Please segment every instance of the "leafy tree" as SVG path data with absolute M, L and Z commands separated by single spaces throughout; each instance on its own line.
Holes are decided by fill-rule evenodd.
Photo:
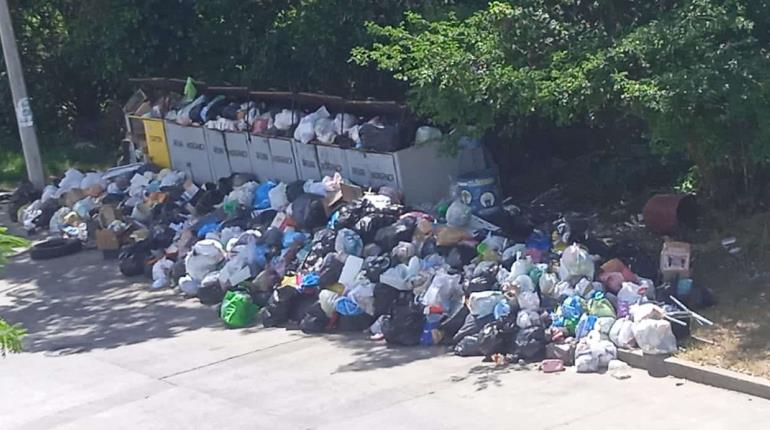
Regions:
M 498 129 L 501 123 L 520 128 L 543 118 L 559 126 L 585 122 L 599 126 L 635 116 L 645 121 L 651 133 L 654 148 L 663 153 L 686 153 L 697 165 L 709 192 L 720 193 L 723 187 L 717 179 L 721 172 L 731 179 L 726 193 L 752 194 L 755 175 L 767 170 L 769 145 L 766 121 L 769 107 L 768 26 L 767 2 L 740 0 L 637 1 L 563 0 L 523 0 L 515 2 L 491 2 L 487 8 L 462 19 L 451 14 L 446 20 L 431 21 L 413 12 L 398 26 L 367 25 L 377 43 L 353 50 L 353 61 L 363 65 L 374 64 L 409 84 L 410 101 L 418 112 L 446 125 L 467 129 L 475 125 L 478 133 Z

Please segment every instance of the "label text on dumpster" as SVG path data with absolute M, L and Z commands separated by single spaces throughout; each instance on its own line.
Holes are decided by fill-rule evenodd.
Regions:
M 342 170 L 342 166 L 328 162 L 323 162 L 321 165 L 321 169 L 325 171 L 340 171 Z
M 317 167 L 316 161 L 303 159 L 302 161 L 301 159 L 303 167 L 313 168 Z
M 247 158 L 248 156 L 247 152 L 246 151 L 238 150 L 230 150 L 229 153 L 230 156 L 240 157 L 243 158 Z
M 278 163 L 287 164 L 293 164 L 293 160 L 291 157 L 279 156 L 273 156 L 273 161 Z
M 268 161 L 269 159 L 268 154 L 266 153 L 259 152 L 255 152 L 254 155 L 257 159 L 265 161 Z
M 395 176 L 392 174 L 377 172 L 371 172 L 371 178 L 373 179 L 382 180 L 390 182 L 394 182 Z
M 201 143 L 193 142 L 188 142 L 186 145 L 188 149 L 199 150 L 201 151 L 205 150 L 205 145 Z

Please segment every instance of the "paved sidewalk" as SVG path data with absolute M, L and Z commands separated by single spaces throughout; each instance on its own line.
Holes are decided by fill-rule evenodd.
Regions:
M 354 336 L 307 337 L 298 332 L 273 329 L 224 330 L 213 309 L 168 291 L 149 291 L 141 278 L 134 284 L 119 275 L 115 261 L 103 261 L 99 253 L 90 251 L 36 265 L 25 257 L 15 259 L 0 276 L 0 314 L 12 322 L 22 322 L 28 329 L 27 353 L 0 360 L 0 429 L 208 429 L 215 428 L 344 429 L 381 428 L 464 429 L 596 429 L 607 426 L 629 429 L 766 429 L 770 418 L 770 401 L 669 378 L 655 379 L 637 370 L 624 382 L 605 375 L 579 375 L 570 371 L 555 375 L 483 364 L 477 358 L 456 358 L 440 348 L 391 348 Z

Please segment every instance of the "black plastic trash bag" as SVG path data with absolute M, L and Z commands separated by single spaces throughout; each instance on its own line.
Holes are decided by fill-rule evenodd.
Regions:
M 303 318 L 317 301 L 318 297 L 318 294 L 301 294 L 290 302 L 289 320 L 293 321 L 300 322 Z
M 326 315 L 319 302 L 316 301 L 307 311 L 299 323 L 299 327 L 302 332 L 306 334 L 316 334 L 325 332 L 330 319 Z
M 490 281 L 487 277 L 483 276 L 476 276 L 469 280 L 465 286 L 465 295 L 469 296 L 473 293 L 478 292 L 494 290 L 496 286 L 495 281 Z
M 295 288 L 291 286 L 278 288 L 274 291 L 267 305 L 261 313 L 262 322 L 265 327 L 275 327 L 284 324 L 288 322 L 293 302 L 300 296 L 300 292 Z
M 300 229 L 307 230 L 312 230 L 324 226 L 328 222 L 321 198 L 318 196 L 310 194 L 302 194 L 291 203 L 292 213 L 292 217 Z
M 448 344 L 453 343 L 453 339 L 465 322 L 470 312 L 467 306 L 462 306 L 452 314 L 444 317 L 439 324 L 438 329 L 443 335 L 441 343 Z
M 374 317 L 377 318 L 383 315 L 390 314 L 392 308 L 401 294 L 399 290 L 386 284 L 377 283 L 374 288 Z
M 422 306 L 415 305 L 411 304 L 395 306 L 391 314 L 384 317 L 382 321 L 382 332 L 388 344 L 407 346 L 414 346 L 419 344 L 424 324 L 424 315 Z
M 387 256 L 380 256 L 378 257 L 370 257 L 365 259 L 363 266 L 363 268 L 366 278 L 373 283 L 379 283 L 381 274 L 390 268 L 391 264 L 391 259 Z
M 339 315 L 337 322 L 336 327 L 339 332 L 345 332 L 349 333 L 356 332 L 362 332 L 370 327 L 374 321 L 373 316 L 364 313 L 356 315 Z
M 506 353 L 510 352 L 514 338 L 516 326 L 514 323 L 513 325 L 503 320 L 495 321 L 484 326 L 477 336 L 480 350 L 485 356 L 489 356 L 500 353 Z
M 446 259 L 447 264 L 451 267 L 459 270 L 470 263 L 478 254 L 476 248 L 471 246 L 459 245 L 460 246 L 453 247 Z
M 494 321 L 494 315 L 489 315 L 482 317 L 477 317 L 469 313 L 466 318 L 465 322 L 455 335 L 453 339 L 453 343 L 459 343 L 464 337 L 477 335 L 485 325 L 493 321 Z
M 224 299 L 225 291 L 216 277 L 211 277 L 207 276 L 202 282 L 200 287 L 198 289 L 196 294 L 201 303 L 205 305 L 214 305 L 220 303 Z
M 537 326 L 533 326 L 519 331 L 515 338 L 513 350 L 513 353 L 516 358 L 531 362 L 539 361 L 543 359 L 545 355 L 545 350 L 546 342 L 544 328 Z
M 382 152 L 394 152 L 405 147 L 401 141 L 398 127 L 390 125 L 385 125 L 379 126 L 369 123 L 364 123 L 359 130 L 359 134 L 362 144 L 365 149 Z
M 454 350 L 455 354 L 462 357 L 475 357 L 484 355 L 481 350 L 479 346 L 479 342 L 476 336 L 468 336 L 463 338 L 460 342 L 455 345 Z
M 289 202 L 294 202 L 300 195 L 304 194 L 304 187 L 305 181 L 300 180 L 289 183 L 287 186 L 286 192 L 287 198 Z
M 319 274 L 319 287 L 323 289 L 333 285 L 339 281 L 344 265 L 344 263 L 340 261 L 336 258 L 332 258 L 329 262 L 329 264 L 322 268 Z
M 413 237 L 414 231 L 416 227 L 416 219 L 413 217 L 406 217 L 396 222 L 378 230 L 375 235 L 374 241 L 385 250 L 391 250 L 400 242 L 411 242 Z

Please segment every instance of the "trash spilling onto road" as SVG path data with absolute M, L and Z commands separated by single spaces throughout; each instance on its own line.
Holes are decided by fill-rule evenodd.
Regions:
M 80 251 L 80 243 L 93 241 L 106 258 L 114 258 L 123 276 L 148 276 L 152 289 L 176 288 L 183 296 L 197 299 L 204 305 L 217 306 L 223 324 L 231 329 L 253 325 L 298 328 L 306 334 L 367 332 L 373 341 L 402 346 L 444 345 L 460 356 L 486 357 L 497 362 L 542 362 L 541 370 L 551 374 L 573 365 L 579 373 L 607 370 L 621 380 L 629 375 L 616 361 L 618 348 L 639 348 L 645 354 L 673 354 L 678 342 L 689 336 L 690 324 L 713 324 L 686 305 L 697 289 L 690 275 L 690 246 L 684 242 L 664 241 L 656 267 L 655 257 L 636 252 L 613 257 L 611 248 L 596 239 L 586 219 L 550 213 L 538 200 L 518 208 L 505 201 L 492 214 L 486 205 L 466 205 L 461 191 L 430 209 L 419 210 L 400 204 L 397 190 L 365 191 L 337 175 L 319 181 L 259 182 L 251 175 L 235 174 L 218 182 L 198 186 L 183 173 L 138 163 L 100 173 L 69 170 L 57 184 L 46 187 L 38 199 L 30 192 L 16 214 L 21 225 L 57 232 L 63 237 L 36 245 L 32 258 L 50 258 Z M 477 215 L 483 209 L 489 216 L 484 220 Z M 535 224 L 545 214 L 553 219 Z
M 571 211 L 562 190 L 554 188 L 525 203 L 502 199 L 496 171 L 484 161 L 445 169 L 448 162 L 420 149 L 442 138 L 442 130 L 422 125 L 404 138 L 405 124 L 320 109 L 304 112 L 266 104 L 240 103 L 223 96 L 196 95 L 188 81 L 182 101 L 162 97 L 153 104 L 139 92 L 127 121 L 143 120 L 148 144 L 138 161 L 102 172 L 69 171 L 39 193 L 23 184 L 10 197 L 11 218 L 29 231 L 46 230 L 60 237 L 34 245 L 30 257 L 39 260 L 80 252 L 83 244 L 96 246 L 127 277 L 146 276 L 151 290 L 175 289 L 183 296 L 217 308 L 222 324 L 230 329 L 257 325 L 298 329 L 307 334 L 365 332 L 373 342 L 416 347 L 443 346 L 464 357 L 481 357 L 499 363 L 539 362 L 543 373 L 557 373 L 572 365 L 579 372 L 608 371 L 619 380 L 630 375 L 617 361 L 618 349 L 638 348 L 646 355 L 674 354 L 693 324 L 712 325 L 711 321 L 692 311 L 713 303 L 709 293 L 692 278 L 690 243 L 658 238 L 655 253 L 624 232 L 671 235 L 697 224 L 698 209 L 694 197 L 683 195 L 654 195 L 640 214 L 621 224 L 601 225 L 595 215 Z M 309 149 L 310 157 L 299 164 L 311 177 L 301 176 L 292 159 Z M 378 159 L 387 159 L 393 175 L 370 169 Z M 339 159 L 320 156 L 328 148 L 345 148 Z M 330 100 L 347 109 L 373 105 Z M 733 255 L 741 254 L 733 241 L 723 242 Z M 466 144 L 466 149 L 482 150 L 480 143 Z M 161 168 L 146 159 L 178 168 Z M 313 102 L 329 98 L 312 96 Z

